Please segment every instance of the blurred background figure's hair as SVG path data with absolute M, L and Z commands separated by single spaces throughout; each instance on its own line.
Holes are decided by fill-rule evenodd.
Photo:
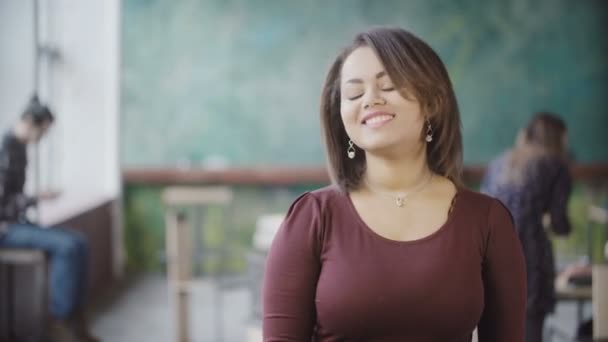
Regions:
M 28 102 L 26 107 L 21 116 L 24 119 L 30 119 L 37 127 L 45 123 L 52 123 L 55 119 L 53 114 L 47 106 L 42 104 L 39 100 L 38 95 L 33 95 Z
M 530 164 L 530 161 L 545 157 L 549 157 L 560 158 L 566 160 L 568 155 L 566 137 L 567 127 L 563 119 L 562 119 L 554 113 L 545 111 L 536 113 L 522 130 L 518 134 L 514 147 L 509 151 L 507 156 L 506 167 L 502 175 L 502 181 L 511 184 L 517 184 L 521 183 L 527 168 Z
M 523 143 L 535 147 L 545 154 L 559 156 L 565 156 L 566 154 L 565 134 L 567 130 L 565 122 L 555 114 L 550 112 L 539 112 L 530 120 L 523 133 Z

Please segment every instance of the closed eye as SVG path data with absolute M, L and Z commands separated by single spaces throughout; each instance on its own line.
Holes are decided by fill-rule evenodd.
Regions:
M 396 89 L 393 87 L 388 87 L 386 88 L 382 88 L 382 91 L 392 91 Z
M 360 95 L 351 96 L 353 97 L 348 97 L 348 99 L 352 101 L 353 100 L 355 100 L 362 97 L 364 95 L 362 94 L 358 94 Z

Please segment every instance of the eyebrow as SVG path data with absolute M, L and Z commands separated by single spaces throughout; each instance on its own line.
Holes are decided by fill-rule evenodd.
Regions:
M 345 82 L 346 83 L 354 83 L 358 84 L 363 83 L 363 80 L 359 78 L 353 78 L 355 79 L 350 79 Z M 387 75 L 385 71 L 380 71 L 382 72 L 378 72 L 375 77 L 378 79 L 382 77 Z

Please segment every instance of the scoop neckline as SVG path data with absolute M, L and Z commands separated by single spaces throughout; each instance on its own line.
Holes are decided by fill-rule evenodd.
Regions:
M 455 219 L 461 201 L 462 193 L 466 190 L 462 187 L 455 184 L 456 192 L 452 198 L 451 203 L 451 209 L 445 222 L 436 230 L 428 235 L 412 240 L 395 240 L 384 236 L 378 233 L 369 226 L 362 218 L 356 208 L 352 200 L 350 192 L 345 193 L 349 209 L 355 217 L 358 224 L 366 233 L 370 234 L 377 239 L 394 244 L 407 245 L 422 243 L 432 239 L 439 235 L 450 227 Z

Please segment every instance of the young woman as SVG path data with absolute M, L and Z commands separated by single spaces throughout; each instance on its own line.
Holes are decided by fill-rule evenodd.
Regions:
M 490 163 L 482 184 L 482 191 L 498 198 L 508 207 L 513 215 L 518 234 L 522 244 L 527 266 L 527 303 L 526 342 L 542 342 L 542 331 L 546 315 L 553 311 L 555 303 L 554 286 L 555 276 L 553 251 L 543 224 L 543 215 L 548 214 L 550 218 L 550 226 L 554 233 L 566 236 L 571 230 L 567 212 L 567 203 L 571 190 L 571 179 L 566 159 L 566 137 L 567 131 L 565 123 L 553 113 L 542 112 L 536 114 L 520 133 L 514 147 Z
M 465 189 L 460 182 L 462 151 L 459 114 L 452 86 L 443 63 L 428 45 L 410 33 L 399 28 L 378 28 L 362 33 L 336 58 L 327 75 L 321 98 L 321 116 L 330 173 L 335 185 L 304 194 L 293 203 L 274 241 L 268 257 L 264 286 L 264 311 L 263 332 L 265 341 L 469 341 L 473 331 L 478 325 L 480 341 L 523 341 L 525 315 L 525 279 L 524 260 L 510 214 L 497 200 Z

